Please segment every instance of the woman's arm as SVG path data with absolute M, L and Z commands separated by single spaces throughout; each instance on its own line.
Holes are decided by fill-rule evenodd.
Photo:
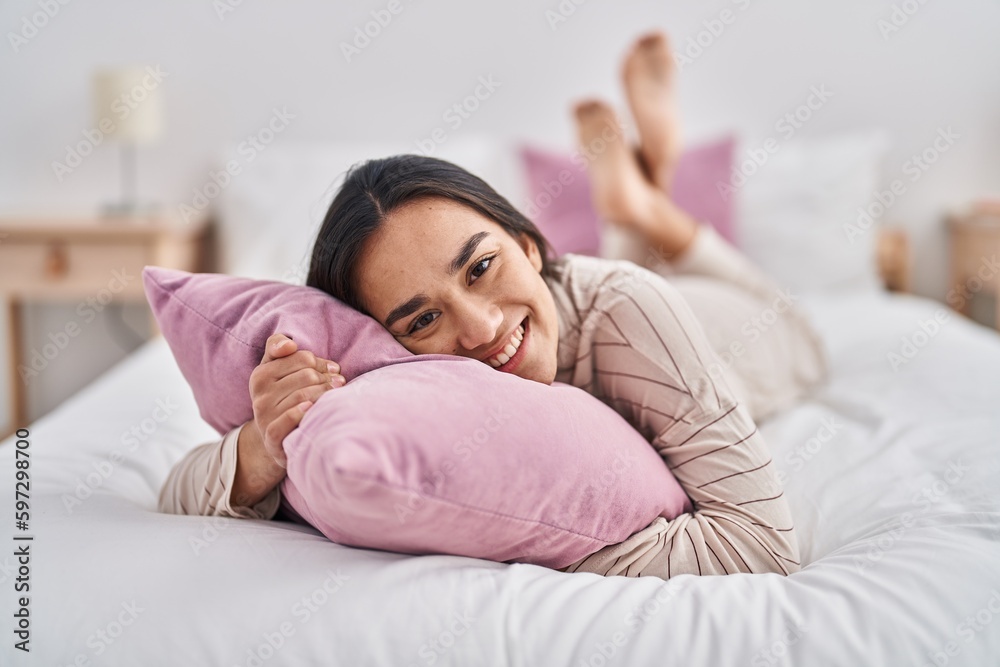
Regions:
M 254 420 L 243 425 L 237 440 L 236 468 L 231 487 L 230 495 L 236 504 L 243 507 L 256 505 L 272 494 L 286 475 L 286 469 L 277 463 L 273 457 L 266 452 L 263 439 Z
M 280 483 L 286 475 L 282 444 L 285 438 L 300 422 L 305 412 L 325 391 L 345 383 L 338 364 L 302 350 L 287 336 L 277 333 L 267 339 L 263 358 L 251 375 L 249 386 L 255 419 L 229 431 L 220 441 L 206 443 L 190 451 L 171 471 L 160 493 L 159 511 L 167 513 L 217 515 L 244 518 L 273 518 L 280 504 Z
M 621 544 L 611 545 L 563 569 L 632 576 L 652 574 L 666 578 L 680 573 L 723 574 L 742 572 L 787 574 L 799 570 L 799 549 L 789 508 L 776 477 L 768 448 L 746 408 L 739 403 L 724 378 L 715 380 L 708 370 L 717 358 L 685 300 L 663 277 L 630 262 L 619 261 L 601 282 L 592 306 L 582 316 L 575 385 L 592 387 L 593 393 L 617 410 L 651 442 L 692 500 L 694 511 L 670 521 L 662 517 Z
M 257 468 L 260 455 L 251 455 L 245 448 L 255 446 L 252 441 L 253 423 L 249 422 L 231 430 L 220 440 L 203 444 L 190 451 L 171 470 L 159 496 L 158 511 L 166 513 L 223 516 L 243 518 L 272 519 L 280 506 L 279 484 L 284 475 L 283 468 L 281 477 L 267 479 L 267 468 Z

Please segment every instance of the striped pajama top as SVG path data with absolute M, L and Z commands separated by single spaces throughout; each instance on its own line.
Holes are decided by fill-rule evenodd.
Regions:
M 786 405 L 826 374 L 826 354 L 808 322 L 792 308 L 778 324 L 779 332 L 735 365 L 724 369 L 707 333 L 733 329 L 739 309 L 757 313 L 781 293 L 772 281 L 709 227 L 702 226 L 691 247 L 668 267 L 646 268 L 632 261 L 606 259 L 569 253 L 553 261 L 553 275 L 545 278 L 558 310 L 560 337 L 556 380 L 584 389 L 617 411 L 652 444 L 692 501 L 693 511 L 670 520 L 661 517 L 620 544 L 610 545 L 560 570 L 631 576 L 652 575 L 667 578 L 680 574 L 791 573 L 800 569 L 799 549 L 789 506 L 778 480 L 770 452 L 753 418 Z M 271 519 L 280 511 L 280 486 L 253 507 L 234 506 L 229 495 L 236 469 L 237 426 L 221 439 L 193 448 L 170 472 L 159 497 L 160 512 Z M 687 283 L 685 274 L 710 276 L 712 285 Z M 701 322 L 682 290 L 698 296 Z M 773 360 L 785 359 L 784 373 Z

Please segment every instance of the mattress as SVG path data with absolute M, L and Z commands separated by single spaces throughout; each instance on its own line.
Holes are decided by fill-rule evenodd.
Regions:
M 759 424 L 774 456 L 798 530 L 804 568 L 793 575 L 678 576 L 672 579 L 608 577 L 452 556 L 414 556 L 337 545 L 306 526 L 280 522 L 157 514 L 156 495 L 171 466 L 190 448 L 218 436 L 203 420 L 163 338 L 153 339 L 50 414 L 29 426 L 31 518 L 28 531 L 16 531 L 9 512 L 0 566 L 3 665 L 197 665 L 258 667 L 272 665 L 733 665 L 998 665 L 1000 655 L 1000 336 L 920 297 L 871 292 L 802 299 L 829 349 L 833 377 L 797 404 Z M 30 655 L 14 648 L 15 578 L 14 536 L 30 536 Z M 13 508 L 16 446 L 13 437 L 0 444 L 3 508 Z

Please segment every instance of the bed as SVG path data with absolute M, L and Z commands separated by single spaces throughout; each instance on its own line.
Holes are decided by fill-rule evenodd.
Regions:
M 926 298 L 879 291 L 807 294 L 802 301 L 829 350 L 833 376 L 799 403 L 758 424 L 772 449 L 798 530 L 804 568 L 793 575 L 678 576 L 672 579 L 609 577 L 451 556 L 413 556 L 337 545 L 306 526 L 289 523 L 156 514 L 157 493 L 170 467 L 189 449 L 218 435 L 199 417 L 195 402 L 162 337 L 154 338 L 53 412 L 28 426 L 32 475 L 31 654 L 14 650 L 10 632 L 16 562 L 8 546 L 0 560 L 4 636 L 0 662 L 5 665 L 381 665 L 397 667 L 416 665 L 1000 665 L 1000 335 Z M 11 480 L 16 449 L 13 437 L 0 444 L 0 470 Z M 3 484 L 6 507 L 13 506 L 12 484 Z

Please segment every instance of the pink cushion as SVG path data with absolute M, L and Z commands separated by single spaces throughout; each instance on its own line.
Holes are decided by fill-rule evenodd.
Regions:
M 252 419 L 248 380 L 263 355 L 266 337 L 277 331 L 288 334 L 302 348 L 340 363 L 348 384 L 324 393 L 284 442 L 289 472 L 281 487 L 285 503 L 335 543 L 415 554 L 454 554 L 506 562 L 524 562 L 559 568 L 624 539 L 660 516 L 672 518 L 692 508 L 689 499 L 650 444 L 615 411 L 582 389 L 558 382 L 546 385 L 503 373 L 473 359 L 443 354 L 413 355 L 376 321 L 315 288 L 216 274 L 195 274 L 148 265 L 142 272 L 146 294 L 160 328 L 194 394 L 202 416 L 221 433 Z
M 527 178 L 530 201 L 524 211 L 552 244 L 555 257 L 570 252 L 595 256 L 600 256 L 601 221 L 593 207 L 585 160 L 581 154 L 572 155 L 547 151 L 526 145 L 519 150 Z M 677 164 L 672 191 L 675 202 L 695 218 L 711 225 L 729 242 L 735 244 L 733 197 L 724 197 L 718 192 L 717 183 L 729 183 L 736 140 L 733 135 L 684 150 Z

